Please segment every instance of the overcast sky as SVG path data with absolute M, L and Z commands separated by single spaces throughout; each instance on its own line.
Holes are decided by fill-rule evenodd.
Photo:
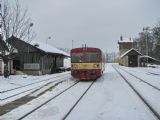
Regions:
M 36 40 L 46 42 L 47 37 L 52 37 L 47 42 L 57 47 L 72 48 L 72 40 L 74 41 L 73 44 L 74 47 L 81 47 L 83 43 L 93 47 L 98 47 L 108 52 L 114 51 L 118 51 L 118 46 L 117 42 L 121 34 L 125 37 L 134 37 L 138 36 L 138 33 L 142 31 L 142 28 L 148 26 L 152 27 L 157 24 L 160 19 L 160 0 L 19 0 L 23 5 L 28 7 L 29 13 L 32 19 L 34 24 L 33 28 L 37 34 Z

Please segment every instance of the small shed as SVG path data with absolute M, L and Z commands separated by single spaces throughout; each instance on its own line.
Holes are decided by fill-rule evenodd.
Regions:
M 133 48 L 127 51 L 123 54 L 120 56 L 120 63 L 119 64 L 124 66 L 131 67 L 138 67 L 139 65 L 139 57 L 143 55 L 138 51 L 135 49 Z
M 68 56 L 70 55 L 52 46 L 42 42 L 36 41 L 27 42 L 19 39 L 13 36 L 12 37 L 8 39 L 9 44 L 10 44 L 15 48 L 17 52 L 15 57 L 13 61 L 13 65 L 14 69 L 21 71 L 22 71 L 27 74 L 36 75 L 48 74 L 57 72 L 57 70 L 59 67 L 63 67 L 63 61 L 66 56 Z

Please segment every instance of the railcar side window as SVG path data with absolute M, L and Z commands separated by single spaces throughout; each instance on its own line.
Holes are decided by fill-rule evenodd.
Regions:
M 86 52 L 85 55 L 85 60 L 88 62 L 99 62 L 100 60 L 100 53 L 98 52 Z

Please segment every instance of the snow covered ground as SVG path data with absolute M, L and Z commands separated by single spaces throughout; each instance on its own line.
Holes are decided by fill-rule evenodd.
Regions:
M 47 79 L 55 77 L 56 79 L 56 77 L 64 74 L 68 74 L 66 72 L 64 73 L 53 74 L 45 75 L 38 76 L 24 75 L 12 75 L 8 77 L 10 78 L 5 78 L 2 76 L 0 76 L 0 91 L 4 91 L 9 89 L 13 89 L 17 87 L 23 86 L 29 84 L 33 84 L 31 83 L 37 82 L 44 79 Z
M 113 65 L 121 72 L 124 76 L 137 90 L 157 112 L 160 115 L 160 91 L 156 90 L 148 85 L 142 82 L 133 76 L 132 76 L 124 71 L 125 70 L 159 88 L 160 88 L 160 68 L 131 68 L 120 66 L 116 64 L 107 64 L 106 66 L 106 70 L 103 76 L 97 80 L 72 111 L 66 119 L 69 120 L 157 120 L 156 116 L 155 116 L 145 104 L 130 87 L 116 71 L 112 66 Z M 91 83 L 93 81 L 81 81 L 66 92 L 51 100 L 45 105 L 36 110 L 28 116 L 23 119 L 25 120 L 61 120 L 65 116 L 71 107 L 75 104 L 78 99 L 83 93 Z M 53 89 L 49 91 L 27 103 L 1 116 L 0 115 L 0 120 L 16 120 L 20 118 L 24 115 L 58 94 L 72 85 L 76 82 L 76 80 L 68 79 L 68 80 L 59 84 Z M 0 76 L 0 91 L 2 91 L 14 88 L 35 82 L 35 81 L 44 79 L 59 75 L 58 73 L 53 75 L 37 76 L 12 76 L 8 79 L 4 79 L 4 78 Z M 66 72 L 64 73 L 60 73 L 60 77 L 61 76 L 70 72 Z M 72 78 L 69 73 L 68 78 Z
M 19 75 L 15 75 L 8 77 L 10 78 L 5 78 L 2 76 L 0 76 L 0 105 L 3 105 L 18 99 L 29 94 L 34 91 L 40 88 L 45 85 L 50 84 L 48 83 L 54 82 L 54 84 L 55 84 L 61 80 L 63 80 L 63 77 L 68 77 L 69 80 L 70 76 L 70 72 L 64 72 L 66 73 L 62 73 L 50 75 L 36 76 Z

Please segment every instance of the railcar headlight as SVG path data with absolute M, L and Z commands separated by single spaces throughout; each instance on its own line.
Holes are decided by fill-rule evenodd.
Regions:
M 93 63 L 93 68 L 99 68 L 100 67 L 99 64 L 95 63 L 94 65 Z
M 72 64 L 72 69 L 78 69 L 78 65 L 76 64 Z

